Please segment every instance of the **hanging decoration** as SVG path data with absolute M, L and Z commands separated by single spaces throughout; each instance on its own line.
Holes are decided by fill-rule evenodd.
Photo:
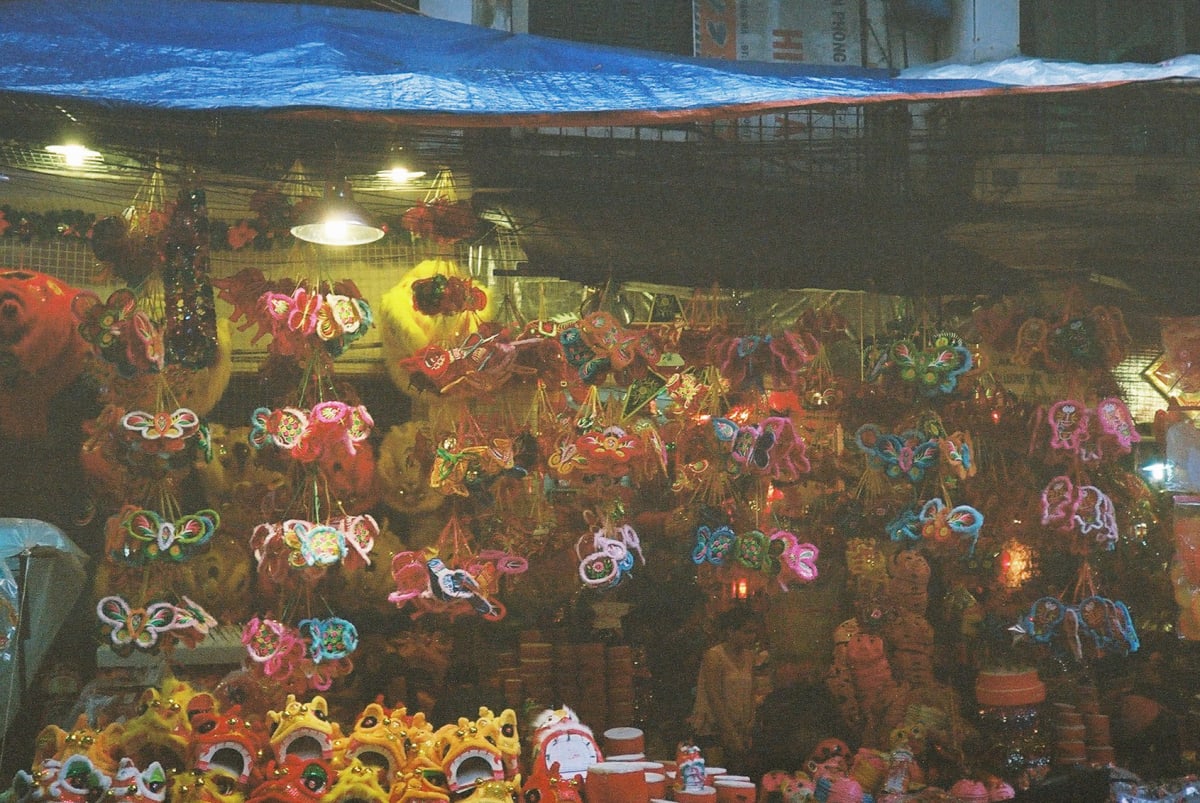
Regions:
M 446 613 L 452 618 L 472 612 L 490 621 L 498 621 L 507 614 L 504 605 L 495 599 L 502 576 L 520 574 L 529 567 L 525 558 L 495 550 L 477 550 L 472 546 L 458 514 L 453 513 L 433 547 L 424 551 L 402 551 L 393 556 L 391 572 L 397 588 L 387 598 L 399 608 L 412 604 L 414 617 L 427 613 Z
M 959 379 L 973 368 L 973 359 L 970 350 L 964 346 L 961 339 L 953 333 L 939 333 L 933 337 L 930 351 L 921 350 L 912 340 L 904 339 L 898 340 L 879 350 L 866 381 L 872 381 L 886 374 L 913 386 L 925 397 L 934 397 L 953 393 L 957 389 Z
M 405 212 L 401 219 L 401 224 L 416 239 L 426 239 L 439 246 L 452 245 L 470 237 L 478 229 L 478 220 L 469 201 L 460 199 L 453 173 L 448 169 L 441 169 L 437 174 L 423 200 Z
M 209 274 L 209 233 L 205 190 L 192 188 L 182 192 L 164 233 L 162 276 L 164 299 L 164 342 L 167 361 L 193 369 L 207 368 L 213 364 L 217 354 L 216 315 L 214 293 Z
M 579 576 L 586 588 L 605 589 L 614 587 L 631 574 L 637 562 L 636 558 L 645 565 L 645 559 L 637 532 L 628 523 L 616 524 L 607 517 L 597 517 L 589 513 L 587 517 L 591 526 L 591 531 L 581 536 L 577 542 L 575 550 L 579 565 Z
M 269 353 L 304 360 L 317 353 L 331 359 L 341 356 L 352 344 L 366 335 L 373 324 L 373 315 L 370 307 L 352 281 L 344 280 L 335 283 L 319 282 L 314 286 L 310 282 L 285 279 L 268 282 L 259 269 L 247 268 L 232 276 L 213 280 L 219 297 L 234 307 L 232 320 L 239 323 L 239 331 L 254 330 L 251 340 L 252 345 L 268 334 L 273 338 L 268 346 Z

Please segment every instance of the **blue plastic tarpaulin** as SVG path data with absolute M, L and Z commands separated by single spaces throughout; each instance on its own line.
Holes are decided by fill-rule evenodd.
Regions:
M 504 32 L 408 14 L 305 5 L 187 0 L 12 0 L 0 4 L 0 92 L 69 98 L 108 105 L 173 110 L 268 110 L 285 114 L 396 115 L 409 123 L 435 125 L 644 124 L 741 116 L 809 105 L 936 99 L 1022 91 L 1022 87 L 978 79 L 902 78 L 877 70 L 688 58 Z

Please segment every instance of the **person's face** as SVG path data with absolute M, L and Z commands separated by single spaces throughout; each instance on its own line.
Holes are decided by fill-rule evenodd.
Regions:
M 754 623 L 748 622 L 732 631 L 729 638 L 731 644 L 739 648 L 747 648 L 753 645 L 757 639 L 758 635 L 758 628 Z

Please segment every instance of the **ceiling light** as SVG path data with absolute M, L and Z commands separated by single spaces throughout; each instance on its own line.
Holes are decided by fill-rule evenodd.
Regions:
M 363 245 L 379 240 L 385 233 L 353 199 L 348 180 L 327 183 L 324 199 L 311 205 L 310 211 L 290 231 L 299 240 L 322 245 L 337 246 Z
M 100 153 L 76 143 L 49 145 L 44 150 L 61 156 L 67 166 L 74 168 L 83 168 L 88 161 L 101 157 Z

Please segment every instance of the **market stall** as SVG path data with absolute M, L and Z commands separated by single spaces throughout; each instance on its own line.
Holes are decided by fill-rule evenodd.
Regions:
M 770 281 L 666 283 L 651 275 L 582 282 L 529 270 L 518 223 L 448 165 L 331 234 L 316 213 L 351 207 L 356 137 L 335 125 L 338 182 L 314 181 L 299 159 L 269 180 L 261 176 L 263 134 L 248 131 L 286 106 L 287 127 L 308 119 L 295 105 L 340 106 L 321 93 L 283 103 L 257 77 L 235 86 L 197 82 L 185 108 L 222 108 L 254 147 L 214 155 L 127 144 L 143 165 L 88 197 L 89 210 L 65 211 L 75 184 L 29 183 L 51 204 L 0 207 L 0 331 L 7 381 L 0 391 L 0 445 L 23 460 L 2 510 L 50 506 L 96 563 L 85 578 L 71 541 L 55 540 L 73 574 L 41 584 L 89 594 L 84 649 L 53 650 L 55 669 L 78 678 L 69 709 L 48 715 L 10 787 L 16 799 L 512 801 L 996 800 L 1093 787 L 1125 799 L 1183 800 L 1195 795 L 1200 571 L 1196 570 L 1195 318 L 1163 319 L 1127 286 L 1073 277 L 1016 284 L 1008 272 L 903 294 L 869 287 L 798 289 L 781 273 L 796 257 L 749 238 L 755 221 L 721 221 L 772 260 Z M 718 96 L 688 108 L 676 75 L 633 109 L 619 109 L 626 123 L 713 118 L 830 99 L 796 71 L 740 68 L 712 78 Z M 360 113 L 420 113 L 428 126 L 458 114 L 472 126 L 544 122 L 545 103 L 520 108 L 521 90 L 480 69 L 499 105 L 489 111 L 364 105 Z M 1004 92 L 993 83 L 889 84 L 887 76 L 857 75 L 842 103 Z M 0 72 L 13 92 L 79 94 L 90 77 L 48 74 L 32 55 Z M 297 45 L 293 28 L 257 35 L 277 15 L 254 6 L 236 39 L 272 64 Z M 352 56 L 376 16 L 329 9 L 312 13 L 314 30 Z M 473 66 L 494 67 L 500 51 L 543 45 L 435 24 L 428 32 L 490 53 Z M 154 106 L 143 85 L 104 60 L 106 104 Z M 173 149 L 195 133 L 194 122 L 146 108 Z M 31 657 L 50 649 L 53 628 L 33 618 Z M 38 18 L 17 16 L 27 42 L 56 35 Z M 928 229 L 890 253 L 911 255 L 936 241 Z M 57 174 L 17 163 L 6 179 Z M 365 56 L 340 73 L 385 69 Z M 436 47 L 410 54 L 428 74 Z M 868 266 L 887 236 L 855 255 Z M 590 51 L 555 53 L 576 68 Z M 927 262 L 895 272 L 928 279 Z M 584 100 L 560 124 L 592 114 Z M 401 35 L 414 20 L 384 15 Z M 116 34 L 98 20 L 93 44 Z M 42 555 L 22 538 L 12 554 Z M 173 67 L 196 70 L 195 52 Z

